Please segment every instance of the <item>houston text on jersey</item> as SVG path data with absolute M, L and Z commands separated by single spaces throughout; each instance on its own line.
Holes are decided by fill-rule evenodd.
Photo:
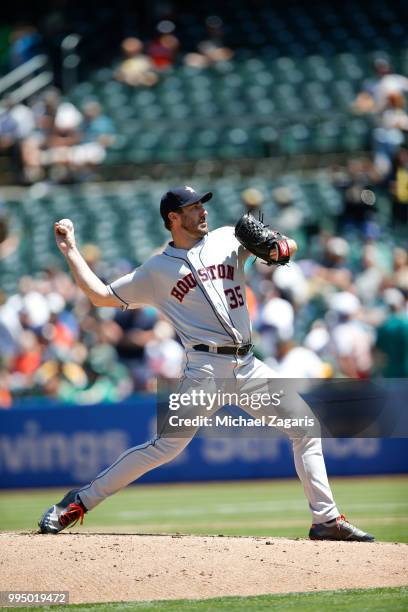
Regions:
M 230 265 L 220 263 L 222 264 L 208 266 L 197 270 L 198 275 L 203 282 L 210 280 L 214 280 L 217 278 L 234 280 L 234 267 Z M 177 299 L 181 303 L 190 290 L 197 286 L 197 283 L 192 273 L 189 273 L 177 282 L 171 291 L 171 295 Z

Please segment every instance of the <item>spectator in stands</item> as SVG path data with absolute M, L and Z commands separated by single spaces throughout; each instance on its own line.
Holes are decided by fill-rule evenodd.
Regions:
M 245 212 L 256 213 L 257 209 L 261 208 L 264 203 L 264 197 L 262 193 L 259 189 L 253 188 L 246 188 L 241 194 L 241 198 L 245 211 Z
M 19 135 L 19 127 L 16 119 L 13 113 L 13 103 L 12 98 L 8 97 L 2 100 L 0 111 L 0 156 L 4 156 L 9 159 L 12 167 L 17 174 L 21 171 L 21 149 Z
M 20 339 L 18 325 L 18 318 L 11 305 L 7 305 L 7 300 L 5 295 L 0 290 L 0 408 L 11 408 L 13 401 L 12 393 L 13 389 L 11 377 L 11 369 L 13 362 L 20 350 Z
M 384 180 L 388 180 L 391 175 L 394 159 L 403 144 L 407 143 L 408 131 L 408 115 L 406 111 L 406 104 L 404 95 L 400 92 L 394 92 L 387 95 L 384 109 L 378 114 L 377 121 L 377 126 L 373 132 L 374 164 L 379 174 Z
M 323 319 L 315 319 L 312 324 L 310 329 L 304 338 L 303 345 L 315 353 L 325 362 L 330 362 L 332 357 L 330 353 L 330 341 L 331 343 L 330 335 L 327 324 Z
M 406 309 L 406 302 L 403 293 L 395 288 L 389 288 L 384 291 L 383 296 L 384 303 L 388 306 L 389 314 L 381 326 L 377 329 L 377 337 L 375 346 L 377 366 L 380 372 L 384 377 L 397 378 L 408 378 L 408 315 Z
M 0 201 L 0 261 L 4 260 L 15 252 L 18 247 L 20 243 L 20 239 L 18 235 L 11 230 L 10 225 L 10 221 L 9 216 L 5 208 Z
M 103 114 L 101 105 L 96 101 L 89 101 L 82 108 L 83 119 L 81 127 L 81 131 L 83 136 L 83 142 L 97 142 L 105 148 L 110 146 L 113 143 L 115 130 L 113 122 L 106 114 Z
M 153 390 L 152 385 L 154 382 L 154 377 L 161 379 L 176 379 L 181 376 L 182 368 L 184 361 L 184 352 L 180 343 L 175 338 L 174 328 L 166 321 L 161 319 L 155 323 L 153 330 L 153 338 L 146 343 L 145 350 L 147 364 L 151 374 L 151 378 L 149 382 L 150 389 Z
M 79 129 L 82 121 L 82 116 L 78 109 L 70 102 L 61 102 L 58 107 L 55 116 L 50 136 L 49 135 L 48 144 L 49 148 L 71 146 L 79 141 L 80 135 Z
M 301 265 L 295 261 L 292 261 L 290 266 L 277 266 L 272 273 L 272 279 L 274 284 L 284 297 L 289 300 L 294 307 L 297 308 L 307 303 L 309 296 L 309 288 L 303 271 Z
M 112 345 L 101 343 L 97 343 L 86 352 L 86 358 L 79 367 L 74 361 L 64 365 L 62 370 L 64 377 L 58 388 L 58 396 L 63 400 L 78 404 L 93 404 L 103 402 L 114 402 L 122 400 L 132 392 L 132 383 L 127 369 L 118 362 L 117 353 Z
M 155 339 L 154 327 L 157 320 L 157 316 L 156 311 L 149 308 L 137 308 L 139 309 L 130 310 L 123 312 L 117 312 L 115 316 L 115 321 L 118 325 L 121 331 L 115 343 L 119 358 L 131 371 L 136 389 L 146 389 L 149 384 L 150 374 L 146 362 L 145 348 L 147 344 Z
M 36 280 L 26 276 L 21 280 L 18 294 L 10 297 L 0 309 L 0 336 L 3 370 L 8 381 L 11 392 L 16 395 L 39 394 L 67 401 L 90 403 L 101 401 L 118 401 L 133 391 L 130 373 L 120 361 L 115 347 L 123 333 L 120 326 L 110 318 L 101 319 L 91 314 L 92 308 L 88 301 L 82 299 L 66 274 L 55 271 L 46 278 Z M 61 293 L 54 293 L 57 286 Z
M 106 147 L 111 145 L 114 139 L 114 127 L 112 121 L 102 113 L 102 109 L 97 102 L 91 101 L 84 105 L 84 116 L 71 102 L 61 102 L 59 92 L 53 89 L 47 92 L 43 99 L 36 102 L 34 110 L 37 121 L 37 130 L 23 142 L 23 157 L 27 182 L 35 182 L 49 176 L 54 182 L 70 182 L 80 179 L 95 178 L 94 170 L 106 157 Z
M 24 329 L 19 339 L 19 351 L 11 365 L 11 370 L 15 379 L 18 379 L 18 384 L 32 389 L 33 383 L 33 378 L 37 371 L 41 363 L 42 359 L 43 348 L 40 343 L 37 335 L 32 330 Z
M 35 128 L 34 114 L 30 107 L 21 103 L 14 103 L 12 95 L 3 99 L 2 106 L 0 110 L 0 153 L 3 152 L 10 160 L 15 182 L 21 182 L 23 179 L 23 150 L 26 139 L 30 138 Z
M 15 357 L 19 350 L 19 340 L 22 329 L 19 316 L 20 296 L 14 295 L 7 298 L 4 294 L 0 293 L 0 329 L 1 351 L 1 356 L 2 360 L 6 360 L 7 363 Z
M 363 305 L 369 307 L 373 307 L 376 303 L 379 292 L 385 277 L 385 271 L 384 267 L 380 265 L 381 258 L 376 247 L 372 244 L 365 244 L 363 248 L 362 254 L 360 262 L 361 271 L 357 273 L 354 282 L 357 293 Z
M 294 332 L 294 309 L 292 305 L 288 300 L 283 298 L 282 294 L 277 288 L 272 287 L 265 297 L 263 305 L 260 310 L 258 319 L 256 323 L 256 327 L 260 335 L 261 345 L 261 349 L 264 355 L 268 357 L 276 355 L 277 347 L 278 342 L 292 339 Z
M 13 97 L 10 98 L 12 104 L 10 114 L 15 119 L 17 126 L 17 136 L 20 141 L 28 137 L 33 131 L 35 127 L 34 115 L 33 111 L 29 105 L 21 103 L 13 103 Z
M 390 188 L 392 196 L 392 216 L 393 224 L 395 228 L 408 225 L 408 147 L 404 147 L 399 149 L 394 157 L 393 163 L 392 178 Z
M 9 376 L 7 372 L 2 365 L 0 360 L 0 409 L 7 409 L 12 407 L 13 401 L 12 395 L 10 391 Z
M 80 151 L 75 148 L 81 143 L 82 137 L 80 129 L 82 119 L 82 115 L 72 103 L 68 102 L 62 102 L 58 107 L 51 132 L 45 144 L 46 145 L 40 156 L 42 167 L 50 167 L 50 177 L 57 182 L 64 182 L 72 180 L 72 173 L 79 166 L 83 165 L 83 159 L 80 155 Z
M 60 92 L 57 88 L 51 87 L 43 92 L 32 104 L 35 124 L 35 129 L 22 141 L 22 155 L 24 175 L 24 180 L 29 183 L 33 183 L 45 178 L 45 174 L 42 161 L 41 152 L 47 148 L 49 139 L 53 131 L 57 112 L 61 102 Z
M 365 379 L 369 377 L 372 366 L 372 360 L 371 351 L 373 343 L 373 331 L 366 325 L 359 321 L 358 316 L 361 306 L 359 299 L 353 294 L 347 291 L 341 291 L 331 296 L 329 300 L 330 311 L 335 315 L 334 324 L 331 329 L 331 337 L 333 344 L 334 354 L 338 362 L 340 374 L 353 378 Z
M 314 229 L 309 223 L 305 223 L 304 214 L 300 208 L 296 206 L 293 192 L 289 187 L 281 186 L 274 189 L 272 193 L 272 197 L 279 210 L 277 221 L 280 231 L 287 233 L 292 233 L 302 227 L 306 227 L 309 233 Z
M 408 77 L 393 73 L 391 65 L 386 58 L 377 58 L 374 62 L 373 67 L 375 74 L 374 78 L 367 79 L 364 83 L 361 91 L 353 103 L 352 107 L 356 113 L 367 113 L 380 112 L 385 108 L 388 94 L 400 94 L 408 91 Z
M 311 280 L 311 285 L 313 286 L 312 293 L 317 292 L 324 294 L 330 292 L 334 288 L 342 290 L 348 290 L 352 281 L 352 274 L 348 262 L 349 250 L 349 246 L 346 240 L 341 237 L 328 235 L 321 233 L 322 253 L 318 258 L 318 262 L 313 264 L 313 274 Z
M 151 87 L 158 83 L 158 76 L 155 70 L 154 61 L 147 55 L 143 54 L 143 45 L 142 41 L 134 37 L 128 37 L 122 42 L 121 47 L 124 59 L 120 64 L 115 73 L 115 78 L 130 86 L 138 86 Z
M 174 32 L 175 31 L 175 27 L 174 23 L 168 20 L 162 20 L 157 27 L 157 35 L 147 46 L 147 54 L 156 70 L 163 71 L 172 67 L 176 62 L 180 46 L 180 43 Z
M 376 201 L 375 190 L 381 178 L 373 163 L 369 159 L 355 158 L 348 161 L 346 169 L 343 173 L 337 172 L 333 174 L 333 184 L 339 189 L 342 194 L 344 207 L 339 219 L 339 229 L 343 232 L 358 231 L 363 233 L 367 232 L 369 225 L 375 217 L 376 207 Z
M 405 248 L 397 247 L 393 250 L 392 259 L 392 271 L 389 277 L 388 276 L 383 285 L 387 288 L 392 288 L 394 287 L 400 289 L 408 297 L 408 252 Z
M 20 24 L 11 32 L 10 39 L 10 47 L 9 51 L 10 59 L 10 70 L 14 69 L 25 63 L 38 54 L 42 38 L 36 27 L 30 24 Z
M 51 345 L 44 356 L 43 362 L 36 372 L 34 379 L 34 392 L 43 395 L 64 401 L 75 402 L 74 393 L 85 388 L 88 382 L 84 367 L 83 362 L 88 353 L 85 347 L 84 358 L 79 360 L 75 354 L 67 351 L 60 351 Z
M 33 102 L 32 106 L 36 123 L 38 129 L 42 131 L 47 135 L 51 132 L 54 124 L 56 115 L 59 107 L 62 102 L 61 94 L 58 88 L 54 87 L 49 87 L 37 98 Z
M 207 38 L 199 43 L 196 52 L 185 54 L 184 61 L 186 65 L 196 68 L 206 68 L 218 63 L 231 60 L 234 55 L 234 51 L 225 45 L 223 40 L 224 36 L 222 19 L 216 15 L 207 17 L 206 22 L 207 34 Z
M 102 113 L 102 109 L 99 103 L 95 101 L 90 101 L 84 105 L 82 115 L 74 107 L 70 109 L 71 114 L 75 112 L 75 120 L 73 125 L 71 134 L 75 139 L 66 152 L 67 159 L 72 179 L 88 180 L 93 179 L 94 180 L 99 178 L 95 171 L 96 166 L 101 164 L 104 160 L 106 156 L 106 149 L 111 146 L 115 139 L 114 130 L 114 125 L 111 119 Z M 59 118 L 60 108 L 56 118 L 55 124 L 57 127 Z
M 280 340 L 277 344 L 276 360 L 271 358 L 265 362 L 276 371 L 281 378 L 325 378 L 331 375 L 331 368 L 321 360 L 319 356 L 314 351 L 309 348 L 297 345 L 294 340 Z

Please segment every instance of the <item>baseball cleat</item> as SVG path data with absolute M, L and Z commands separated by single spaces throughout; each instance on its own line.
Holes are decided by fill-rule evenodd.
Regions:
M 364 532 L 348 522 L 344 515 L 341 515 L 335 520 L 320 524 L 313 524 L 309 532 L 309 538 L 312 540 L 335 540 L 348 541 L 371 542 L 375 541 L 375 537 L 368 533 Z
M 81 500 L 76 490 L 70 490 L 61 501 L 54 505 L 45 512 L 38 523 L 39 529 L 39 533 L 44 534 L 56 534 L 70 526 L 74 526 L 79 521 L 82 526 L 84 515 L 87 511 Z

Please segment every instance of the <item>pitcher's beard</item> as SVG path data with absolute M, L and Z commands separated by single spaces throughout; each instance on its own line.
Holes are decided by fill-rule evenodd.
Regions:
M 197 225 L 186 222 L 182 223 L 182 226 L 185 231 L 195 238 L 201 238 L 208 234 L 208 223 L 205 221 L 203 221 Z

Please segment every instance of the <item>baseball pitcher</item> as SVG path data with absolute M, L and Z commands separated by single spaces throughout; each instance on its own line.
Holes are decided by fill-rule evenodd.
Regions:
M 223 227 L 209 232 L 206 205 L 213 196 L 210 192 L 199 194 L 190 185 L 169 190 L 161 199 L 160 214 L 173 239 L 161 253 L 153 256 L 133 272 L 106 286 L 90 269 L 77 249 L 72 222 L 66 219 L 55 223 L 55 236 L 58 247 L 66 259 L 75 281 L 95 306 L 119 307 L 125 309 L 146 305 L 156 306 L 173 323 L 186 352 L 186 364 L 180 385 L 182 389 L 212 378 L 244 380 L 248 382 L 276 377 L 275 373 L 253 355 L 250 320 L 246 304 L 244 270 L 245 261 L 252 253 L 270 264 L 286 264 L 297 250 L 295 241 L 275 232 L 247 213 L 240 219 L 235 227 Z M 68 492 L 64 498 L 45 512 L 39 522 L 40 533 L 57 533 L 76 522 L 105 499 L 153 469 L 173 459 L 186 447 L 196 430 L 192 427 L 191 436 L 165 437 L 158 434 L 150 441 L 125 451 L 116 461 L 85 486 Z M 311 539 L 373 541 L 374 537 L 350 524 L 337 509 L 327 477 L 320 438 L 290 436 L 292 441 L 296 471 L 302 483 L 312 516 Z

